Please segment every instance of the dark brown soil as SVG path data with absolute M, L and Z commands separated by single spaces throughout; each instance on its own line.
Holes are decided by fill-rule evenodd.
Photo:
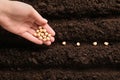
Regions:
M 99 17 L 103 16 L 106 17 L 104 16 L 119 15 L 120 13 L 120 1 L 118 0 L 35 0 L 37 1 L 31 0 L 21 0 L 19 1 L 23 1 L 33 5 L 39 12 L 40 13 L 44 16 L 48 18 L 48 17 L 57 18 L 62 18 L 77 17 L 77 18 L 82 17 L 93 17 L 98 16 L 96 17 L 101 16 Z
M 55 30 L 56 34 L 56 39 L 55 43 L 50 46 L 41 45 L 36 45 L 20 37 L 6 31 L 1 28 L 0 29 L 0 80 L 120 80 L 120 68 L 119 70 L 120 64 L 120 0 L 19 0 L 28 3 L 34 6 L 39 13 L 44 17 L 48 19 L 49 21 L 50 26 Z M 75 46 L 77 41 L 81 42 L 81 46 L 79 47 Z M 65 46 L 61 45 L 62 41 L 67 41 L 67 45 Z M 95 41 L 99 42 L 97 46 L 94 46 L 91 44 Z M 103 43 L 107 40 L 110 44 L 106 47 Z
M 19 72 L 15 71 L 0 71 L 0 76 L 1 80 L 119 80 L 120 74 L 120 72 L 119 71 L 109 70 L 101 70 L 101 71 L 99 70 L 81 71 L 65 70 L 47 69 L 49 70 L 34 71 L 22 71 L 24 72 L 18 71 Z
M 29 68 L 30 66 L 41 67 L 59 67 L 76 68 L 80 69 L 80 67 L 88 67 L 88 68 L 96 66 L 106 66 L 115 67 L 113 66 L 119 67 L 120 65 L 120 47 L 118 43 L 113 45 L 105 46 L 102 44 L 97 46 L 93 46 L 90 44 L 81 44 L 80 48 L 75 45 L 77 44 L 73 44 L 69 43 L 65 46 L 64 46 L 60 44 L 55 43 L 55 44 L 49 47 L 41 47 L 41 48 L 38 46 L 32 46 L 24 48 L 1 48 L 0 51 L 0 65 L 7 66 L 27 67 L 29 64 Z
M 60 41 L 64 40 L 71 41 L 75 41 L 88 42 L 97 41 L 101 42 L 105 41 L 116 42 L 120 42 L 120 18 L 114 18 L 104 19 L 98 18 L 100 19 L 86 19 L 74 20 L 76 19 L 72 20 L 50 20 L 50 22 L 49 22 L 52 28 L 55 30 L 56 34 L 56 41 Z M 0 41 L 4 43 L 9 43 L 8 40 L 10 40 L 10 43 L 15 43 L 20 44 L 26 41 L 24 40 L 23 40 L 19 37 L 15 37 L 15 35 L 13 35 L 5 31 L 1 30 L 0 35 L 3 38 L 0 38 Z

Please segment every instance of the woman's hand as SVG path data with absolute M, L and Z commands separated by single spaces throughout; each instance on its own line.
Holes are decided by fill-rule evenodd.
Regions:
M 27 4 L 20 2 L 16 1 L 2 0 L 0 2 L 0 25 L 5 29 L 8 31 L 18 35 L 33 42 L 37 44 L 43 44 L 50 45 L 52 41 L 53 42 L 54 42 L 54 38 L 55 34 L 54 30 L 48 25 L 47 20 L 42 17 L 33 7 Z M 40 25 L 48 31 L 52 36 L 50 41 L 42 42 L 44 41 L 40 40 L 33 36 L 34 32 L 35 34 L 35 28 L 36 30 L 39 26 Z

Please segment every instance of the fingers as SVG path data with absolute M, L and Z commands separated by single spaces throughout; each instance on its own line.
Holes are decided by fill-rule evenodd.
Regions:
M 47 32 L 53 36 L 55 36 L 55 31 L 47 24 L 40 26 L 47 30 Z M 36 30 L 38 29 L 39 25 L 35 26 L 31 27 Z
M 54 37 L 50 37 L 51 42 L 54 42 L 55 40 L 55 38 Z
M 48 33 L 50 33 L 52 36 L 50 37 L 50 41 L 48 41 L 42 42 L 47 45 L 51 45 L 51 43 L 55 41 L 55 38 L 53 36 L 55 36 L 55 33 L 53 29 L 47 24 L 43 25 L 45 26 L 41 26 L 46 29 Z
M 45 42 L 44 43 L 44 44 L 49 46 L 50 44 L 51 46 L 51 41 L 47 41 Z
M 41 16 L 35 9 L 33 9 L 33 13 L 32 16 L 35 21 L 36 24 L 39 25 L 43 25 L 44 28 L 53 36 L 55 36 L 55 32 L 47 23 L 48 21 Z
M 50 41 L 44 41 L 40 40 L 44 43 L 43 44 L 50 46 L 48 45 L 52 45 L 50 44 L 55 41 L 55 38 L 54 37 L 50 37 Z M 35 30 L 31 28 L 27 31 L 32 35 L 34 35 L 35 31 Z
M 42 41 L 38 39 L 28 32 L 26 32 L 20 35 L 21 36 L 26 39 L 34 43 L 39 44 L 41 44 L 39 45 L 43 44 L 43 41 Z
M 33 8 L 33 12 L 31 17 L 34 19 L 35 19 L 36 24 L 41 25 L 43 25 L 47 23 L 48 21 L 44 18 Z
M 53 36 L 55 36 L 55 32 L 47 23 L 48 21 L 41 16 L 34 8 L 33 11 L 33 12 L 31 17 L 35 20 L 34 24 L 35 23 L 38 25 L 42 25 L 42 27 L 46 29 L 48 33 L 49 33 Z M 48 41 L 42 42 L 47 45 L 51 45 L 52 41 L 53 43 L 55 39 L 53 38 L 55 37 L 51 37 L 51 41 Z M 33 28 L 35 27 L 37 26 L 33 26 Z M 30 31 L 33 32 L 32 30 Z M 35 33 L 33 33 L 33 34 L 34 34 Z
M 31 28 L 29 28 L 28 32 L 33 35 L 35 35 L 33 34 L 37 32 L 33 29 Z
M 45 28 L 48 32 L 49 33 L 53 36 L 55 36 L 55 31 L 47 24 L 46 24 L 41 27 Z
M 56 40 L 54 39 L 56 38 L 52 37 L 51 36 L 50 41 L 47 41 L 43 42 L 44 44 L 50 46 L 48 45 L 52 45 L 50 44 Z

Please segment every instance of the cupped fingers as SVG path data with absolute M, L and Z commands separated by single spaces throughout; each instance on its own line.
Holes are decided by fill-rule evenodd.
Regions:
M 48 21 L 44 18 L 33 8 L 33 10 L 31 16 L 36 22 L 35 23 L 39 24 L 37 25 L 42 25 L 47 23 Z
M 41 46 L 43 43 L 43 41 L 38 39 L 39 38 L 34 37 L 31 33 L 27 32 L 20 34 L 20 36 L 36 44 L 40 44 Z
M 50 37 L 50 40 L 46 41 L 43 41 L 43 44 L 48 45 L 48 46 L 52 44 L 50 43 L 52 43 L 56 40 L 55 39 L 54 37 Z
M 47 30 L 47 32 L 53 36 L 55 36 L 55 32 L 48 24 L 44 24 L 46 25 L 41 26 Z

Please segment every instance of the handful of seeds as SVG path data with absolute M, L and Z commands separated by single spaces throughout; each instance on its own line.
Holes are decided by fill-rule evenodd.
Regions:
M 37 28 L 35 35 L 34 33 L 34 36 L 41 40 L 45 41 L 49 41 L 51 36 L 51 34 L 50 34 L 45 30 L 47 29 L 45 29 L 40 26 L 39 26 L 38 30 Z

